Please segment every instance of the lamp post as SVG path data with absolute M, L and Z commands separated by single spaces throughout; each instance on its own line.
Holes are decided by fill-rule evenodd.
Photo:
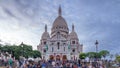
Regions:
M 96 68 L 97 66 L 97 61 L 98 59 L 97 60 L 98 56 L 97 58 L 98 48 L 98 44 L 99 44 L 97 39 L 95 43 L 96 47 Z
M 96 54 L 98 51 L 98 44 L 99 44 L 97 40 L 96 41 L 95 43 L 96 47 Z

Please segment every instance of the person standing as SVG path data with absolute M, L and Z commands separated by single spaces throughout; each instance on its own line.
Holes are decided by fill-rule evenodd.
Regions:
M 12 68 L 13 63 L 12 58 L 9 58 L 8 63 L 9 64 L 9 68 Z
M 56 63 L 55 68 L 60 68 L 59 63 Z
M 88 68 L 92 68 L 92 65 L 90 64 L 89 63 Z
M 74 63 L 73 68 L 78 68 L 78 67 L 76 63 Z
M 52 64 L 53 68 L 55 67 L 55 61 L 52 61 Z
M 47 65 L 44 60 L 41 66 L 43 68 L 47 68 Z

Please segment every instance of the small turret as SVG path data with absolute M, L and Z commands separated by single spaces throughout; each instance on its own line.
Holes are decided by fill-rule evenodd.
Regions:
M 45 32 L 42 34 L 42 38 L 40 39 L 46 39 L 46 40 L 50 38 L 49 33 L 47 31 L 47 25 L 45 25 Z

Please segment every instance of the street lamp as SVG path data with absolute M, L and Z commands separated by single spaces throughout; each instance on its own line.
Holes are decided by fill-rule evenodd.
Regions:
M 97 57 L 98 59 L 97 55 L 98 49 L 98 44 L 99 44 L 97 40 L 96 41 L 95 43 L 96 47 L 96 67 L 97 65 L 97 59 L 98 61 Z
M 96 41 L 95 43 L 96 47 L 96 54 L 98 51 L 98 44 L 99 44 L 97 40 Z

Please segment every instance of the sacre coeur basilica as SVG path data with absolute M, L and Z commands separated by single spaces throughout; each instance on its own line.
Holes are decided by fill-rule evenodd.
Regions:
M 83 51 L 83 44 L 79 43 L 79 41 L 77 33 L 76 33 L 74 28 L 74 24 L 72 24 L 72 30 L 70 33 L 69 30 L 66 20 L 62 17 L 62 10 L 60 6 L 59 5 L 58 13 L 58 17 L 54 20 L 51 30 L 51 34 L 49 34 L 49 32 L 47 30 L 47 25 L 45 25 L 45 30 L 42 35 L 41 38 L 40 43 L 37 47 L 37 49 L 41 52 L 42 56 L 42 58 L 48 60 L 46 59 L 61 60 L 67 60 L 65 59 L 71 60 L 69 59 L 77 60 L 79 58 L 79 54 Z

